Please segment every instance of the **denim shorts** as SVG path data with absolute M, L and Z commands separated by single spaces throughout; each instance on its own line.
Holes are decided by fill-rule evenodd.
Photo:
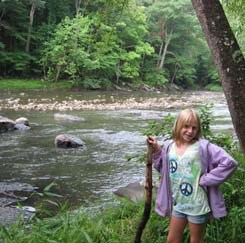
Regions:
M 186 219 L 190 222 L 196 224 L 202 224 L 207 222 L 209 218 L 209 213 L 201 215 L 190 215 L 186 214 L 173 210 L 172 215 L 173 216 L 177 218 L 182 218 Z

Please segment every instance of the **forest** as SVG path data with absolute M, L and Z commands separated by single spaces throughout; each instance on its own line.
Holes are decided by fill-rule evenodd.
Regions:
M 140 88 L 146 86 L 158 88 L 173 86 L 185 88 L 214 88 L 220 85 L 220 81 L 208 47 L 205 40 L 199 23 L 190 0 L 169 0 L 165 1 L 153 0 L 97 0 L 93 1 L 69 0 L 0 0 L 0 78 L 12 78 L 39 79 L 51 82 L 66 81 L 83 88 L 92 89 L 105 89 L 126 86 L 134 88 Z M 244 1 L 227 1 L 223 0 L 222 4 L 229 22 L 243 52 L 245 47 L 244 22 Z

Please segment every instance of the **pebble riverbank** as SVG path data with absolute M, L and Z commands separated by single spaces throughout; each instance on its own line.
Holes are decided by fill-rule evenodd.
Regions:
M 104 110 L 127 109 L 147 109 L 151 108 L 155 109 L 162 108 L 166 109 L 170 108 L 181 107 L 188 107 L 198 105 L 208 104 L 217 101 L 217 96 L 220 98 L 219 103 L 225 102 L 224 94 L 221 97 L 220 93 L 212 92 L 204 91 L 198 92 L 184 92 L 182 95 L 177 93 L 175 99 L 172 95 L 168 97 L 165 93 L 161 98 L 161 94 L 157 93 L 156 98 L 147 98 L 143 97 L 139 98 L 130 98 L 122 100 L 114 96 L 110 96 L 110 100 L 106 100 L 102 98 L 88 100 L 74 99 L 71 97 L 66 98 L 65 100 L 59 101 L 58 98 L 47 98 L 33 99 L 23 100 L 22 97 L 16 98 L 12 98 L 0 99 L 0 110 L 30 110 L 42 111 L 51 110 L 63 111 L 82 110 Z

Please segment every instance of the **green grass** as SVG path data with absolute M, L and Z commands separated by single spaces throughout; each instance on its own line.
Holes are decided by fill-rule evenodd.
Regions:
M 12 90 L 37 89 L 45 89 L 49 88 L 60 89 L 69 89 L 73 87 L 73 83 L 69 81 L 55 82 L 46 81 L 35 79 L 0 79 L 0 89 Z
M 210 84 L 205 87 L 205 88 L 210 91 L 223 91 L 223 89 L 221 85 L 214 84 Z
M 94 216 L 81 210 L 81 211 L 74 213 L 69 212 L 63 213 L 53 218 L 37 220 L 31 224 L 25 224 L 20 221 L 19 224 L 0 228 L 0 240 L 6 243 L 19 242 L 17 243 L 59 242 L 69 242 L 76 243 L 80 242 L 99 243 L 130 243 L 134 242 L 135 233 L 143 211 L 143 203 L 131 203 L 125 201 L 116 206 L 111 206 L 100 212 L 95 213 Z M 220 220 L 212 220 L 208 225 L 206 235 L 206 242 L 213 243 L 219 242 L 226 243 L 230 242 L 235 243 L 244 242 L 245 238 L 244 224 L 245 212 L 244 208 L 232 207 L 227 218 Z M 161 243 L 166 241 L 169 224 L 167 218 L 162 218 L 152 211 L 151 216 L 142 235 L 142 243 Z M 183 242 L 189 242 L 189 234 L 187 229 L 184 235 Z

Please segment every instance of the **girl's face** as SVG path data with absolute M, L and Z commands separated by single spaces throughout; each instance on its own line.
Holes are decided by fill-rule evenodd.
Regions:
M 198 130 L 197 122 L 195 121 L 191 121 L 190 123 L 186 124 L 181 128 L 180 133 L 181 142 L 186 143 L 191 143 L 196 137 Z

